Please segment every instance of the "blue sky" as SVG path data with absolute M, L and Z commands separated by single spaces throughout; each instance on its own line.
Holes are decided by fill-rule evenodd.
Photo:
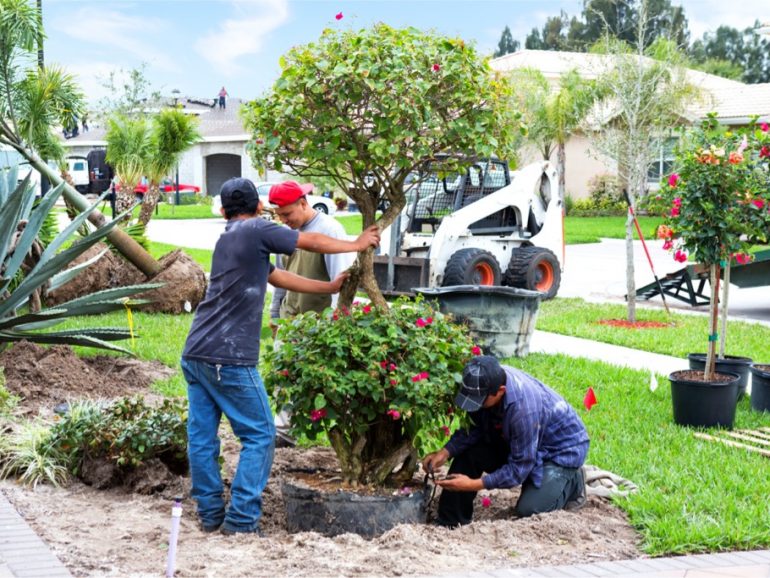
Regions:
M 176 88 L 185 96 L 213 98 L 224 84 L 231 97 L 254 98 L 270 87 L 279 73 L 278 58 L 292 46 L 316 39 L 325 27 L 359 28 L 382 21 L 398 28 L 409 25 L 474 41 L 481 52 L 488 53 L 494 50 L 506 24 L 523 44 L 526 33 L 563 9 L 570 15 L 580 15 L 583 0 L 475 0 L 471 1 L 417 0 L 406 2 L 398 0 L 157 0 L 114 1 L 108 0 L 43 0 L 44 21 L 46 30 L 46 61 L 60 63 L 77 76 L 90 101 L 95 101 L 104 94 L 103 79 L 112 71 L 133 69 L 146 62 L 146 75 L 153 87 L 166 95 Z M 752 25 L 755 20 L 770 21 L 770 0 L 742 0 L 738 3 L 721 0 L 673 0 L 674 4 L 683 4 L 694 38 L 722 24 L 743 28 Z M 337 22 L 334 15 L 340 12 L 344 17 Z

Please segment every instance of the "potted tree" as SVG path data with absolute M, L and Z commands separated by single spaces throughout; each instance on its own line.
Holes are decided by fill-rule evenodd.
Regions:
M 768 175 L 763 153 L 764 132 L 761 126 L 753 124 L 743 130 L 732 131 L 717 122 L 712 113 L 696 128 L 684 134 L 676 154 L 677 172 L 672 174 L 661 188 L 661 198 L 668 207 L 665 224 L 659 231 L 666 249 L 672 251 L 677 261 L 684 262 L 691 258 L 709 268 L 711 290 L 708 345 L 703 368 L 675 372 L 670 375 L 675 421 L 681 425 L 732 427 L 739 388 L 740 375 L 717 367 L 717 344 L 720 340 L 718 325 L 720 272 L 734 257 L 742 261 L 749 259 L 750 240 L 766 237 L 768 224 Z M 721 304 L 727 306 L 726 297 Z
M 463 326 L 451 323 L 450 318 L 433 309 L 432 304 L 418 297 L 414 302 L 401 298 L 389 309 L 356 302 L 350 309 L 343 307 L 323 317 L 309 312 L 281 324 L 277 335 L 284 345 L 266 354 L 265 383 L 273 391 L 277 407 L 290 406 L 293 435 L 313 440 L 324 434 L 338 457 L 340 489 L 330 500 L 323 501 L 319 492 L 305 482 L 284 484 L 283 492 L 287 507 L 289 528 L 298 531 L 314 530 L 332 534 L 350 531 L 366 535 L 381 533 L 397 523 L 424 521 L 423 496 L 412 482 L 420 457 L 449 432 L 454 397 L 459 387 L 463 367 L 472 355 L 481 353 Z M 367 496 L 351 494 L 365 489 Z

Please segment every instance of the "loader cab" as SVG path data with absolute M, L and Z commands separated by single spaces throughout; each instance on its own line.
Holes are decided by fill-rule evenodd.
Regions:
M 481 199 L 511 183 L 510 171 L 506 161 L 492 158 L 479 160 L 471 164 L 462 172 L 441 172 L 441 161 L 427 165 L 425 173 L 419 176 L 420 185 L 411 189 L 415 192 L 408 196 L 409 213 L 411 217 L 409 233 L 432 233 L 436 230 L 446 216 Z M 485 218 L 471 226 L 475 234 L 495 234 L 512 230 L 521 220 L 509 206 Z

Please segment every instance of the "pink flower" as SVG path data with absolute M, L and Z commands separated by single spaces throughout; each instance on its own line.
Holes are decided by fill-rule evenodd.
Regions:
M 749 255 L 744 253 L 739 253 L 734 255 L 735 259 L 738 264 L 747 264 L 751 262 L 753 258 Z
M 289 376 L 289 371 L 286 369 L 282 370 L 281 369 L 280 373 L 282 376 L 287 377 Z
M 401 416 L 400 412 L 397 410 L 392 409 L 387 411 L 387 415 L 391 417 L 394 420 L 398 420 Z
M 668 183 L 670 187 L 675 188 L 677 185 L 680 179 L 679 175 L 676 173 L 672 173 L 668 179 Z
M 344 13 L 340 12 L 335 15 L 335 19 L 339 21 L 340 20 L 343 18 L 343 14 Z
M 758 209 L 762 209 L 764 207 L 765 203 L 765 201 L 761 199 L 754 199 L 753 201 L 752 199 L 752 204 L 758 208 Z
M 415 322 L 416 326 L 421 328 L 426 326 L 428 324 L 425 319 L 421 318 L 418 318 Z
M 334 312 L 332 316 L 332 318 L 335 322 L 336 321 L 339 319 L 339 316 L 337 312 Z
M 427 319 L 426 317 L 426 323 L 429 325 L 433 323 L 433 319 L 432 317 L 428 317 Z
M 679 216 L 680 212 L 680 207 L 676 206 L 673 206 L 670 212 L 670 216 L 673 217 L 675 217 Z
M 685 262 L 688 260 L 688 256 L 685 252 L 681 250 L 677 250 L 674 256 L 675 261 L 680 262 Z
M 396 386 L 398 382 L 397 381 L 396 379 L 390 379 L 390 385 L 392 386 Z
M 380 362 L 380 365 L 383 369 L 387 367 L 387 361 L 384 360 Z
M 411 377 L 413 382 L 418 382 L 429 378 L 429 373 L 427 372 L 421 372 Z
M 770 125 L 767 123 L 762 123 L 760 126 L 760 128 L 762 132 L 766 132 L 770 131 Z
M 435 72 L 437 72 L 440 70 L 440 66 L 438 63 L 434 63 L 432 66 L 432 70 Z
M 492 502 L 490 497 L 486 496 L 483 496 L 481 502 L 482 507 L 486 508 L 490 507 Z
M 665 241 L 662 248 L 667 251 L 671 250 L 673 246 L 673 242 L 670 240 L 666 240 L 668 241 Z
M 682 199 L 679 197 L 677 197 L 673 199 L 672 203 L 674 207 L 680 208 L 682 203 Z
M 440 430 L 441 429 L 445 437 L 449 437 L 450 435 L 450 430 L 448 426 L 441 426 Z
M 256 139 L 255 142 L 256 145 L 262 145 L 264 143 L 263 139 L 259 138 L 261 139 Z
M 316 422 L 322 419 L 327 416 L 327 412 L 326 409 L 321 409 L 317 410 L 311 410 L 310 414 L 310 418 L 312 422 Z
M 476 345 L 474 345 L 471 351 L 474 356 L 477 356 L 482 354 L 482 351 L 480 347 Z
M 738 152 L 731 152 L 728 158 L 728 162 L 731 164 L 740 164 L 744 159 L 742 153 Z
M 760 149 L 759 156 L 761 158 L 770 158 L 770 147 L 768 146 L 764 146 Z
M 743 153 L 743 152 L 748 146 L 748 141 L 746 135 L 744 135 L 742 139 L 741 143 L 737 149 L 738 153 Z
M 389 371 L 395 371 L 397 369 L 397 365 L 394 363 L 390 363 L 389 367 Z
M 363 307 L 363 313 L 367 314 L 371 312 L 372 308 L 371 305 L 367 305 Z

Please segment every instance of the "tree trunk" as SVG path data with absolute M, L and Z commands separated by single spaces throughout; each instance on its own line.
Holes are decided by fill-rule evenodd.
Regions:
M 148 187 L 143 199 L 138 220 L 142 225 L 146 226 L 152 218 L 159 199 L 160 193 L 159 184 L 152 182 Z
M 116 227 L 106 236 L 119 252 L 145 275 L 150 278 L 160 272 L 161 266 L 146 250 L 125 232 Z M 20 147 L 18 151 L 29 160 L 33 167 L 49 179 L 54 186 L 64 182 L 63 195 L 78 211 L 84 211 L 90 207 L 88 200 L 67 183 L 33 152 Z M 97 227 L 104 225 L 107 221 L 103 214 L 96 209 L 89 214 L 88 220 Z
M 719 264 L 714 264 L 710 266 L 710 273 L 711 299 L 709 313 L 709 336 L 708 349 L 704 377 L 706 381 L 710 381 L 714 379 L 715 375 L 716 340 L 718 337 L 718 311 L 719 307 L 718 303 L 719 291 Z
M 627 298 L 627 315 L 629 323 L 635 323 L 636 290 L 635 285 L 634 251 L 633 244 L 633 216 L 629 210 L 626 225 L 626 259 L 627 263 L 626 272 Z
M 724 359 L 727 333 L 727 319 L 728 311 L 729 291 L 731 266 L 731 262 L 728 258 L 724 271 L 724 282 L 722 292 L 722 300 L 721 304 L 722 308 L 721 315 L 721 323 L 720 344 L 719 359 Z
M 559 198 L 563 200 L 565 199 L 566 191 L 566 160 L 565 143 L 559 142 L 557 150 L 557 161 L 559 176 Z

